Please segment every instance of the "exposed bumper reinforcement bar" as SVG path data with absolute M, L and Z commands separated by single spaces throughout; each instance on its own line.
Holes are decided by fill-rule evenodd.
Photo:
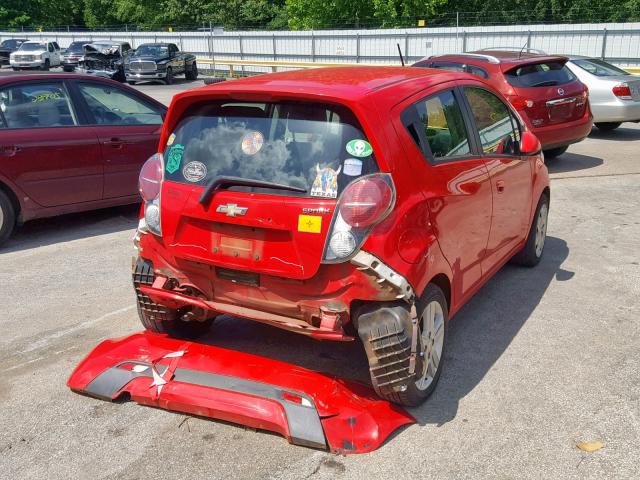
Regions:
M 377 449 L 392 432 L 401 426 L 416 422 L 411 416 L 399 407 L 377 398 L 368 387 L 267 358 L 206 345 L 174 339 L 161 335 L 145 332 L 118 340 L 107 340 L 96 347 L 75 369 L 67 383 L 72 390 L 106 400 L 115 400 L 126 392 L 137 403 L 241 424 L 281 434 L 294 444 L 329 450 L 336 453 L 363 453 Z

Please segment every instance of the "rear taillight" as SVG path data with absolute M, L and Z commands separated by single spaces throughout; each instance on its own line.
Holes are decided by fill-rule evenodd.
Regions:
M 338 203 L 327 241 L 323 258 L 325 262 L 340 262 L 346 260 L 355 254 L 366 238 L 372 227 L 384 220 L 393 207 L 395 200 L 395 192 L 391 177 L 387 174 L 373 174 L 361 178 L 346 187 Z
M 146 161 L 141 170 L 139 177 L 139 190 L 144 202 L 144 218 L 147 228 L 153 233 L 161 236 L 160 205 L 161 190 L 163 177 L 163 157 L 161 153 L 156 153 Z
M 630 88 L 628 84 L 626 83 L 622 83 L 613 87 L 612 91 L 615 96 L 621 99 L 629 100 L 632 99 L 632 96 Z
M 536 103 L 532 100 L 517 96 L 509 99 L 514 108 L 519 111 L 524 111 L 534 106 Z

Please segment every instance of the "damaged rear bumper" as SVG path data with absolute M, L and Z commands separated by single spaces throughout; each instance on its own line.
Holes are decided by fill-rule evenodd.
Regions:
M 96 347 L 75 369 L 67 383 L 72 390 L 106 400 L 114 400 L 126 393 L 137 403 L 241 424 L 281 434 L 294 444 L 329 450 L 336 453 L 363 453 L 377 449 L 395 429 L 416 421 L 401 408 L 376 398 L 371 390 L 364 386 L 263 357 L 175 339 L 147 332 L 116 340 L 107 340 Z

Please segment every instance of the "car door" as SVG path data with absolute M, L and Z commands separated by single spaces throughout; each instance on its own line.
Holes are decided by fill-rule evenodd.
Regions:
M 465 85 L 463 89 L 474 124 L 478 133 L 478 139 L 483 151 L 484 160 L 490 175 L 493 194 L 493 208 L 492 227 L 487 249 L 483 271 L 487 271 L 502 263 L 509 256 L 513 254 L 514 250 L 527 234 L 528 222 L 532 199 L 531 165 L 528 157 L 521 156 L 519 152 L 521 127 L 518 119 L 506 102 L 493 93 L 481 86 Z
M 402 104 L 403 111 L 400 115 L 402 126 L 396 126 L 414 170 L 416 181 L 424 186 L 423 194 L 427 199 L 432 225 L 443 253 L 452 268 L 453 276 L 453 286 L 455 298 L 462 299 L 471 293 L 473 288 L 482 280 L 482 261 L 485 253 L 491 225 L 492 196 L 489 174 L 483 158 L 479 153 L 471 127 L 461 102 L 462 93 L 453 83 L 436 93 L 413 97 Z
M 103 198 L 133 197 L 137 195 L 137 181 L 141 166 L 157 149 L 165 108 L 131 89 L 108 82 L 87 80 L 75 80 L 75 86 L 87 112 L 87 116 L 100 143 L 104 167 L 104 181 Z
M 77 108 L 72 103 L 66 83 L 60 80 L 33 80 L 3 86 L 0 90 L 0 115 L 3 121 L 0 130 L 0 172 L 15 182 L 27 196 L 26 200 L 43 207 L 53 207 L 97 200 L 102 197 L 103 170 L 100 149 L 97 138 L 92 128 L 80 124 Z
M 169 44 L 168 48 L 170 59 L 170 64 L 172 68 L 174 74 L 179 74 L 184 72 L 184 60 L 183 56 L 179 52 L 177 46 L 174 44 Z
M 53 50 L 54 48 L 52 63 L 50 64 L 58 66 L 61 64 L 61 51 L 59 46 L 57 42 L 52 42 Z

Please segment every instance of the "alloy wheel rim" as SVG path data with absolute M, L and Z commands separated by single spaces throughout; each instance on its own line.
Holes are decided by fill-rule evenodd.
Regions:
M 546 203 L 542 205 L 542 206 L 539 212 L 536 224 L 535 251 L 536 257 L 540 257 L 542 253 L 544 247 L 546 236 L 548 213 L 548 207 Z
M 444 313 L 441 304 L 434 300 L 429 303 L 424 310 L 421 316 L 421 338 L 422 373 L 419 379 L 415 382 L 416 386 L 419 390 L 426 390 L 433 382 L 439 367 L 441 361 L 444 344 Z

